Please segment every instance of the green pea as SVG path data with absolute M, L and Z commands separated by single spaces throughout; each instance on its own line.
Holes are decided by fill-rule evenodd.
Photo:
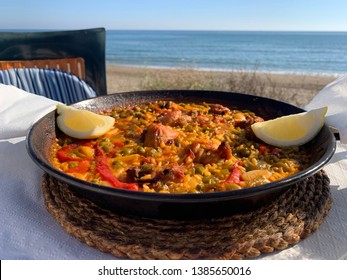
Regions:
M 237 152 L 238 156 L 243 157 L 247 157 L 251 154 L 251 150 L 247 147 L 243 146 L 245 145 L 240 145 L 242 146 L 237 147 Z
M 203 175 L 205 171 L 205 169 L 203 165 L 196 165 L 195 168 L 195 173 L 198 174 Z
M 125 148 L 123 149 L 122 149 L 121 153 L 124 157 L 124 155 L 128 155 L 132 153 L 132 148 Z
M 208 178 L 208 183 L 209 185 L 213 185 L 217 183 L 218 180 L 215 178 Z
M 110 141 L 110 139 L 108 138 L 102 138 L 100 142 L 100 144 L 109 143 Z
M 69 162 L 68 165 L 69 168 L 73 168 L 78 166 L 77 162 Z
M 146 151 L 146 156 L 152 157 L 156 157 L 155 156 L 157 152 L 157 150 L 152 148 L 152 149 Z
M 140 146 L 137 148 L 137 153 L 140 154 L 145 154 L 146 151 L 144 147 Z
M 153 169 L 153 165 L 151 164 L 143 164 L 141 167 L 141 171 L 151 171 Z
M 117 169 L 121 167 L 122 167 L 123 162 L 118 160 L 116 160 L 112 162 L 112 168 Z

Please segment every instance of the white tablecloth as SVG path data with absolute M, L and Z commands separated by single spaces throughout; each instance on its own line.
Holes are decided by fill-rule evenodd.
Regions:
M 57 259 L 61 260 L 70 259 L 94 260 L 109 259 L 115 259 L 110 255 L 103 253 L 86 245 L 67 233 L 47 211 L 44 205 L 42 193 L 40 187 L 40 182 L 43 171 L 36 166 L 27 154 L 24 137 L 8 140 L 0 140 L 0 259 Z M 333 206 L 320 228 L 312 235 L 291 248 L 262 257 L 262 259 L 347 259 L 347 178 L 346 174 L 347 168 L 347 145 L 338 144 L 336 153 L 328 165 L 324 168 L 331 180 L 331 190 L 333 198 Z

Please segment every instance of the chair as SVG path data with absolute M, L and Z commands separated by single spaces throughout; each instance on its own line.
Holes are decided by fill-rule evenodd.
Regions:
M 36 68 L 14 68 L 6 70 L 0 70 L 0 83 L 11 85 L 31 93 L 44 96 L 54 100 L 69 104 L 90 98 L 96 97 L 96 93 L 88 84 L 78 77 L 68 72 L 56 69 Z
M 90 29 L 65 31 L 37 32 L 0 32 L 0 70 L 7 70 L 13 68 L 49 68 L 58 69 L 70 72 L 84 80 L 92 87 L 98 96 L 107 95 L 105 57 L 105 28 L 94 28 Z

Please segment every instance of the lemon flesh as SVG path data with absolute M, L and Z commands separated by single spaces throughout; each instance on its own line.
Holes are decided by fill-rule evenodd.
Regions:
M 322 108 L 316 109 L 306 112 L 289 115 L 266 121 L 254 123 L 251 127 L 255 135 L 264 142 L 271 145 L 279 147 L 284 147 L 302 145 L 313 139 L 318 133 L 324 125 L 324 118 L 327 112 L 327 106 Z
M 114 125 L 115 119 L 109 116 L 100 115 L 86 110 L 81 110 L 70 107 L 62 104 L 57 104 L 57 111 L 58 115 L 57 120 L 57 124 L 60 130 L 69 136 L 80 139 L 93 139 L 99 137 L 103 135 L 111 129 Z

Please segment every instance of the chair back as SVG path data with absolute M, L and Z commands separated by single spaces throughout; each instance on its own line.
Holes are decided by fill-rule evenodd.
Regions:
M 35 32 L 0 32 L 0 69 L 5 70 L 12 68 L 36 68 L 55 68 L 70 72 L 83 79 L 92 87 L 98 96 L 107 95 L 106 76 L 105 53 L 105 43 L 106 33 L 104 28 L 94 28 L 90 29 L 65 31 Z
M 44 68 L 59 69 L 73 74 L 84 80 L 86 79 L 85 70 L 85 66 L 84 59 L 79 57 L 80 58 L 68 58 L 58 59 L 36 60 L 28 60 L 0 61 L 0 69 L 5 70 L 13 68 Z
M 70 73 L 58 69 L 34 68 L 13 68 L 6 70 L 0 70 L 0 83 L 11 85 L 31 93 L 47 97 L 54 100 L 67 104 L 73 103 L 90 98 L 96 97 L 95 91 L 84 81 L 78 77 Z

